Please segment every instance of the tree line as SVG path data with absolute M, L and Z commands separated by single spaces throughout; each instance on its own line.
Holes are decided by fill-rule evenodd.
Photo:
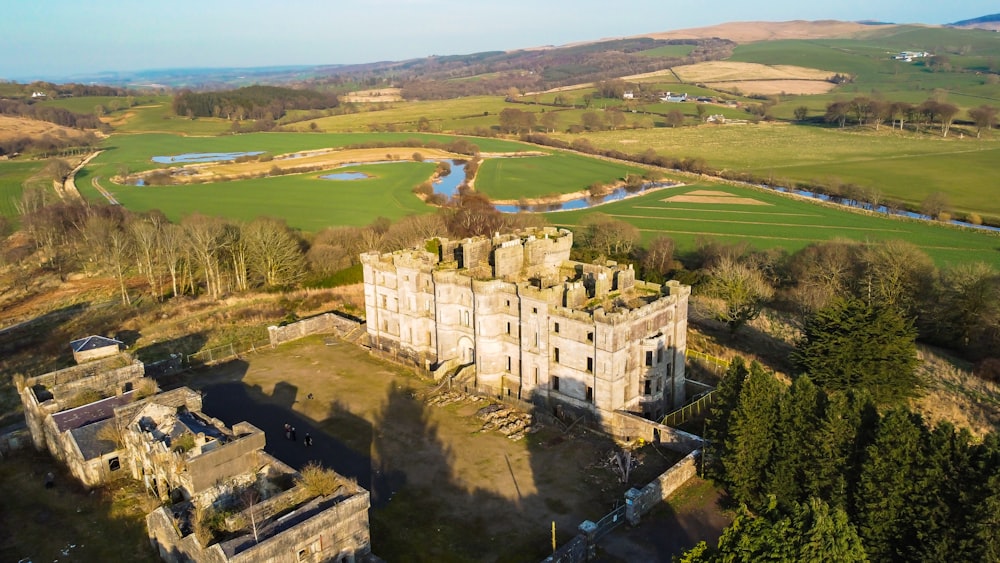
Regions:
M 159 211 L 137 214 L 119 206 L 94 205 L 78 200 L 53 200 L 49 189 L 27 188 L 18 204 L 23 232 L 28 235 L 30 246 L 4 256 L 7 261 L 38 260 L 38 265 L 63 277 L 80 270 L 111 276 L 116 281 L 122 301 L 127 304 L 140 292 L 156 300 L 183 296 L 204 296 L 213 301 L 231 293 L 255 290 L 277 290 L 322 285 L 345 270 L 359 266 L 359 254 L 369 251 L 387 252 L 422 244 L 426 239 L 443 235 L 461 238 L 539 225 L 542 220 L 535 215 L 498 213 L 486 197 L 465 187 L 434 214 L 409 216 L 394 223 L 383 217 L 364 227 L 330 227 L 312 235 L 291 229 L 281 220 L 264 217 L 242 222 L 194 213 L 173 224 Z M 26 270 L 22 283 L 31 283 L 30 270 Z M 361 281 L 356 271 L 347 280 Z
M 943 137 L 947 137 L 949 131 L 960 111 L 959 106 L 931 98 L 919 104 L 902 101 L 891 101 L 865 96 L 858 96 L 850 100 L 836 100 L 827 104 L 824 119 L 828 122 L 836 123 L 842 128 L 850 121 L 861 126 L 873 126 L 877 131 L 882 124 L 887 122 L 894 128 L 903 129 L 908 122 L 916 131 L 937 125 Z M 998 108 L 987 104 L 968 110 L 968 115 L 976 129 L 976 135 L 978 139 L 984 130 L 989 130 L 997 124 Z M 799 107 L 796 111 L 796 119 L 805 120 L 805 112 Z
M 930 427 L 919 415 L 899 406 L 880 410 L 864 391 L 825 391 L 804 374 L 797 377 L 789 388 L 755 362 L 749 366 L 737 357 L 720 383 L 707 425 L 706 474 L 724 485 L 741 508 L 733 524 L 726 529 L 715 548 L 702 543 L 679 559 L 686 562 L 848 561 L 1000 561 L 1000 438 L 993 432 L 981 441 L 945 422 Z
M 308 90 L 256 85 L 225 91 L 199 92 L 183 90 L 174 96 L 172 109 L 178 116 L 197 117 L 216 117 L 235 121 L 250 120 L 277 120 L 284 116 L 287 110 L 307 110 L 333 108 L 339 104 L 335 95 Z

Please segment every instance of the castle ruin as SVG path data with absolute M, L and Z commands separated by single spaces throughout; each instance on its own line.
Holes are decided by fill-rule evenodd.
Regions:
M 590 264 L 569 260 L 574 235 L 569 230 L 548 227 L 509 234 L 453 240 L 439 238 L 428 241 L 425 247 L 387 253 L 369 252 L 362 255 L 368 336 L 373 349 L 418 364 L 443 378 L 460 372 L 465 365 L 474 367 L 474 385 L 495 394 L 529 401 L 548 400 L 596 415 L 600 422 L 607 422 L 613 412 L 627 412 L 655 420 L 684 401 L 684 358 L 689 287 L 672 280 L 663 285 L 637 281 L 633 267 L 610 262 Z

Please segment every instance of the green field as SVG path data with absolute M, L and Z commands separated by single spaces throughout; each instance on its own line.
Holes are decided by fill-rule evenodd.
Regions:
M 694 50 L 695 46 L 693 45 L 665 45 L 654 49 L 650 49 L 637 53 L 643 56 L 672 58 L 683 57 L 687 56 Z
M 645 241 L 660 235 L 673 238 L 680 254 L 693 251 L 699 239 L 711 239 L 732 243 L 746 242 L 759 249 L 778 248 L 793 252 L 814 242 L 842 238 L 865 241 L 906 240 L 920 247 L 940 266 L 978 261 L 1000 268 L 1000 236 L 992 233 L 955 228 L 914 220 L 897 219 L 862 213 L 849 212 L 831 205 L 825 205 L 761 190 L 713 184 L 701 184 L 667 189 L 601 206 L 594 210 L 638 226 Z M 668 202 L 664 199 L 696 190 L 707 190 L 755 200 L 767 205 Z M 552 224 L 573 228 L 580 226 L 591 210 L 550 213 L 545 215 Z
M 310 133 L 256 133 L 210 137 L 187 137 L 175 135 L 154 133 L 137 135 L 115 135 L 105 141 L 104 146 L 107 150 L 94 160 L 88 168 L 96 171 L 97 176 L 108 177 L 117 173 L 117 165 L 124 164 L 133 172 L 163 167 L 149 160 L 155 156 L 177 155 L 186 153 L 264 151 L 275 155 L 307 150 L 338 147 L 369 142 L 397 142 L 415 139 L 446 143 L 455 140 L 454 136 L 413 133 L 360 133 L 356 134 Z M 472 138 L 471 142 L 477 145 L 483 152 L 513 152 L 534 149 L 531 145 L 498 139 Z
M 372 124 L 386 125 L 391 124 L 403 129 L 416 130 L 420 118 L 427 118 L 432 128 L 439 131 L 470 130 L 478 126 L 498 125 L 498 114 L 505 108 L 512 107 L 525 111 L 540 112 L 547 108 L 539 106 L 505 103 L 503 96 L 475 96 L 448 100 L 400 102 L 370 106 L 370 111 L 325 117 L 309 121 L 292 124 L 288 126 L 294 130 L 308 131 L 311 123 L 315 123 L 321 131 L 336 132 L 369 131 Z
M 647 170 L 637 167 L 614 163 L 567 153 L 557 153 L 546 156 L 517 158 L 486 159 L 481 165 L 476 180 L 476 189 L 496 200 L 516 200 L 520 198 L 535 198 L 547 195 L 582 191 L 595 182 L 607 184 L 622 180 L 629 173 L 643 175 Z
M 0 162 L 0 216 L 13 217 L 17 216 L 16 202 L 20 202 L 25 182 L 45 165 L 44 161 L 5 162 Z
M 885 126 L 879 131 L 774 124 L 686 127 L 673 129 L 632 130 L 589 133 L 582 136 L 596 146 L 636 153 L 651 147 L 661 154 L 676 157 L 703 157 L 713 168 L 746 171 L 768 177 L 809 182 L 824 182 L 835 179 L 877 189 L 886 197 L 917 207 L 931 192 L 947 193 L 954 209 L 963 213 L 974 212 L 984 216 L 1000 217 L 1000 202 L 995 195 L 998 187 L 993 174 L 1000 155 L 1000 142 L 991 138 L 978 140 L 968 135 L 959 140 L 957 131 L 946 140 L 935 134 L 920 135 L 895 131 Z M 569 141 L 581 136 L 555 135 Z
M 155 187 L 121 186 L 105 181 L 101 182 L 124 207 L 137 212 L 159 209 L 173 222 L 195 212 L 234 219 L 249 220 L 262 216 L 284 218 L 290 226 L 307 231 L 317 231 L 329 226 L 346 225 L 359 226 L 367 224 L 381 216 L 396 220 L 407 215 L 431 212 L 433 208 L 420 201 L 412 192 L 413 187 L 428 179 L 434 171 L 436 165 L 431 162 L 418 163 L 403 161 L 399 163 L 350 167 L 338 171 L 362 171 L 372 177 L 362 180 L 343 181 L 319 179 L 321 172 L 205 184 Z M 101 197 L 91 185 L 92 175 L 84 173 L 77 181 L 79 189 L 87 199 L 100 201 Z

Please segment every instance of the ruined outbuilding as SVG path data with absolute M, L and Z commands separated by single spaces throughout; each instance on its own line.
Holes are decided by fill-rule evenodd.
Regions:
M 461 368 L 472 366 L 475 387 L 529 401 L 548 400 L 595 414 L 601 423 L 608 426 L 614 412 L 621 411 L 658 419 L 666 410 L 684 403 L 684 358 L 689 287 L 674 281 L 661 285 L 637 280 L 632 266 L 614 263 L 588 264 L 569 260 L 574 235 L 566 229 L 543 228 L 511 234 L 453 240 L 437 237 L 422 247 L 390 253 L 369 252 L 362 255 L 368 336 L 372 347 L 397 358 L 411 361 L 443 378 L 466 372 Z
M 160 393 L 154 380 L 144 377 L 144 364 L 125 353 L 116 354 L 25 380 L 20 390 L 25 416 L 34 444 L 65 463 L 73 476 L 89 487 L 129 476 L 143 483 L 148 492 L 165 503 L 146 517 L 151 543 L 164 560 L 172 562 L 332 561 L 341 562 L 372 561 L 369 530 L 369 492 L 332 471 L 327 474 L 333 485 L 319 491 L 307 485 L 298 472 L 265 452 L 265 433 L 245 421 L 229 427 L 202 412 L 202 395 L 185 387 Z

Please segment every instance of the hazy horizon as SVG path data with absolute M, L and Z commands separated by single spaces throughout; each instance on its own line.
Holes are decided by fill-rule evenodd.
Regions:
M 499 5 L 442 0 L 382 0 L 330 2 L 307 0 L 282 4 L 259 0 L 197 2 L 182 0 L 169 4 L 103 0 L 88 2 L 57 0 L 42 3 L 14 0 L 0 21 L 0 78 L 22 82 L 115 72 L 189 68 L 242 68 L 352 64 L 564 44 L 744 21 L 828 20 L 942 24 L 996 13 L 996 3 L 979 0 L 960 1 L 956 4 L 918 5 L 897 0 L 875 3 L 853 0 L 822 6 L 782 0 L 761 5 L 722 0 L 710 4 L 673 4 L 650 0 L 637 0 L 609 10 L 607 3 L 590 0 L 535 2 L 509 0 Z

